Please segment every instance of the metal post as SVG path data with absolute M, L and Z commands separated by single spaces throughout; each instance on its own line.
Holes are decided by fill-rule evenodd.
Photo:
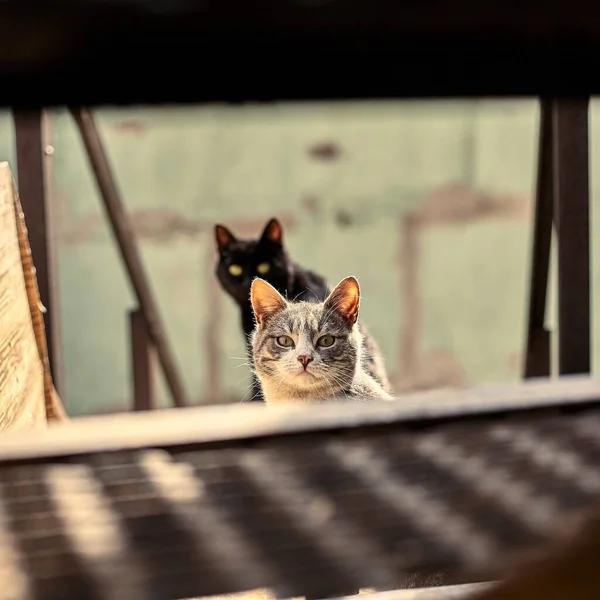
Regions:
M 553 129 L 552 100 L 542 99 L 540 105 L 540 118 L 536 201 L 531 268 L 528 325 L 524 373 L 524 378 L 549 377 L 551 372 L 550 349 L 550 333 L 545 326 L 545 321 L 550 253 L 552 233 L 554 191 L 553 182 Z
M 56 263 L 49 194 L 51 187 L 50 169 L 51 165 L 52 149 L 49 143 L 49 120 L 43 109 L 13 110 L 15 129 L 19 194 L 26 219 L 32 255 L 35 267 L 41 302 L 46 309 L 44 317 L 46 336 L 48 343 L 48 355 L 52 377 L 57 392 L 64 398 L 62 352 L 60 340 L 59 308 L 56 284 Z
M 559 342 L 559 374 L 590 373 L 590 349 L 591 345 L 590 318 L 590 253 L 589 230 L 589 164 L 588 131 L 589 98 L 558 100 L 553 102 L 554 146 L 554 211 L 558 245 Z
M 155 407 L 154 396 L 154 382 L 156 358 L 156 353 L 149 333 L 147 324 L 142 310 L 138 308 L 129 312 L 131 343 L 131 360 L 133 380 L 134 402 L 134 411 L 150 410 Z
M 118 245 L 119 250 L 140 307 L 142 311 L 175 405 L 179 407 L 186 405 L 185 391 L 170 348 L 159 313 L 135 240 L 129 217 L 124 206 L 92 115 L 88 109 L 73 109 L 72 113 L 78 127 L 87 152 L 88 158 L 101 194 L 106 212 Z

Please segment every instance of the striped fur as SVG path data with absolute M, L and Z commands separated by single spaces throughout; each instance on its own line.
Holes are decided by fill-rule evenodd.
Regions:
M 289 302 L 272 286 L 262 279 L 254 279 L 251 290 L 251 300 L 257 323 L 252 339 L 253 363 L 266 403 L 340 401 L 349 399 L 368 398 L 389 399 L 390 395 L 376 379 L 370 374 L 365 361 L 365 343 L 361 328 L 357 322 L 360 297 L 360 289 L 356 278 L 348 277 L 339 283 L 324 302 Z M 332 336 L 334 340 L 330 347 L 324 347 L 321 342 L 328 336 Z M 289 347 L 279 342 L 285 338 L 289 341 Z M 300 360 L 310 361 L 306 366 Z

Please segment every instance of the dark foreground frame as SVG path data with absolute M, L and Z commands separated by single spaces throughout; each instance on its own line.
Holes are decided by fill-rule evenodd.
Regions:
M 557 528 L 598 507 L 600 484 L 593 484 L 600 458 L 600 380 L 576 377 L 491 388 L 416 394 L 391 402 L 266 409 L 260 406 L 192 408 L 83 419 L 32 435 L 10 434 L 0 439 L 0 524 L 6 580 L 27 586 L 29 599 L 113 598 L 117 592 L 134 599 L 204 596 L 270 587 L 282 598 L 298 596 L 322 597 L 351 593 L 361 587 L 400 588 L 417 579 L 423 586 L 442 573 L 447 583 L 502 579 L 524 551 L 536 553 L 557 539 Z
M 440 0 L 395 2 L 391 0 L 257 0 L 249 4 L 240 0 L 98 0 L 74 4 L 53 0 L 44 3 L 12 0 L 0 6 L 0 76 L 4 84 L 0 104 L 25 106 L 272 101 L 401 97 L 410 98 L 472 96 L 586 96 L 600 92 L 600 82 L 592 75 L 600 71 L 600 6 L 560 0 L 481 3 L 476 0 Z

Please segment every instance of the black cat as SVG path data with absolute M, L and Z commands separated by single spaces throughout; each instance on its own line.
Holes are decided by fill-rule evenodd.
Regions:
M 279 221 L 273 217 L 266 225 L 259 239 L 239 240 L 225 226 L 217 224 L 215 228 L 215 235 L 219 256 L 219 261 L 216 268 L 216 274 L 223 289 L 233 298 L 240 309 L 242 328 L 247 341 L 254 328 L 254 318 L 250 300 L 250 288 L 252 280 L 257 276 L 267 281 L 277 289 L 282 295 L 291 300 L 324 301 L 330 291 L 324 278 L 300 266 L 292 261 L 285 250 L 283 243 L 283 230 Z M 250 401 L 263 401 L 259 385 L 253 375 L 253 382 Z

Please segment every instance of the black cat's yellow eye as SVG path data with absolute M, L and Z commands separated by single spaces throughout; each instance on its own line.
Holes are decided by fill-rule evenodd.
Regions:
M 334 344 L 335 340 L 335 337 L 331 335 L 325 335 L 318 339 L 317 344 L 318 346 L 323 347 L 325 348 L 330 347 Z
M 292 338 L 290 336 L 284 335 L 276 338 L 277 344 L 282 347 L 286 348 L 290 348 L 294 346 L 294 342 Z
M 265 262 L 264 262 L 257 265 L 257 272 L 262 275 L 263 275 L 269 272 L 270 268 L 270 267 L 269 263 Z
M 228 269 L 230 274 L 233 276 L 237 277 L 241 275 L 243 271 L 243 270 L 241 266 L 236 264 L 231 264 Z

